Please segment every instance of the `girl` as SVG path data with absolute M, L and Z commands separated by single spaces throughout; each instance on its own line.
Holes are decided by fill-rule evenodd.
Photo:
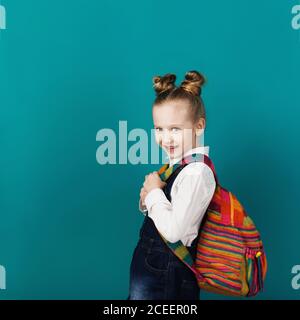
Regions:
M 214 193 L 216 185 L 213 173 L 209 167 L 203 162 L 193 162 L 182 168 L 178 167 L 164 183 L 156 171 L 146 175 L 140 194 L 139 208 L 145 216 L 144 222 L 140 231 L 140 238 L 134 251 L 130 267 L 129 300 L 140 300 L 181 299 L 198 300 L 200 291 L 195 275 L 167 246 L 159 235 L 158 230 L 169 242 L 176 242 L 180 240 L 188 249 L 195 260 L 196 248 L 201 222 Z M 204 106 L 201 97 L 201 87 L 206 82 L 202 74 L 196 71 L 191 71 L 185 74 L 185 79 L 179 87 L 175 86 L 176 75 L 168 74 L 162 77 L 157 76 L 153 78 L 154 88 L 157 95 L 152 108 L 156 142 L 164 149 L 169 158 L 169 167 L 181 161 L 182 158 L 190 154 L 199 153 L 208 155 L 209 147 L 201 145 L 199 137 L 203 138 L 206 118 Z

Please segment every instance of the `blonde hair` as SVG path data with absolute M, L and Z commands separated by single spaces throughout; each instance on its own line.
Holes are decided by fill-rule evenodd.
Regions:
M 206 79 L 200 72 L 196 71 L 190 71 L 185 74 L 185 78 L 179 86 L 175 86 L 176 76 L 177 75 L 168 73 L 163 76 L 154 76 L 152 80 L 153 80 L 153 86 L 156 93 L 156 97 L 152 107 L 159 105 L 168 101 L 176 101 L 182 100 L 187 101 L 191 111 L 191 118 L 194 123 L 201 118 L 206 119 L 206 115 L 203 101 L 201 97 L 202 86 L 206 83 Z

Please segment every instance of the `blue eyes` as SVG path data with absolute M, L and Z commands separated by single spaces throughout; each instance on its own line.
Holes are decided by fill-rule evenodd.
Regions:
M 170 129 L 172 133 L 173 132 L 177 132 L 181 129 L 177 127 L 174 127 Z M 161 132 L 164 130 L 162 128 L 158 127 L 154 129 L 157 131 L 155 132 Z

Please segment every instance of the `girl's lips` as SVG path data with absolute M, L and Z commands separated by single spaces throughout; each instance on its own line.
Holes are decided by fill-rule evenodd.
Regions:
M 171 152 L 172 152 L 178 147 L 171 146 L 173 147 L 167 147 L 167 149 Z

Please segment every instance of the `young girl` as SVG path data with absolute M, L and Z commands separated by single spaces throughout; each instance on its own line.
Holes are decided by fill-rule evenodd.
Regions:
M 167 246 L 159 235 L 158 230 L 169 242 L 176 242 L 181 240 L 195 260 L 200 224 L 214 193 L 216 185 L 213 173 L 209 167 L 203 162 L 193 162 L 178 170 L 176 169 L 164 183 L 156 171 L 146 175 L 140 194 L 139 208 L 145 216 L 144 222 L 140 231 L 140 238 L 134 251 L 130 267 L 129 300 L 140 300 L 181 299 L 198 300 L 200 291 L 195 275 Z M 199 137 L 203 137 L 205 126 L 205 110 L 201 96 L 201 88 L 205 81 L 203 75 L 196 71 L 191 71 L 185 74 L 185 79 L 179 87 L 175 86 L 176 75 L 168 74 L 162 77 L 153 77 L 154 88 L 157 95 L 153 105 L 153 117 L 156 141 L 165 151 L 169 158 L 169 167 L 181 161 L 183 157 L 195 153 L 199 153 L 208 155 L 209 147 L 201 145 Z

